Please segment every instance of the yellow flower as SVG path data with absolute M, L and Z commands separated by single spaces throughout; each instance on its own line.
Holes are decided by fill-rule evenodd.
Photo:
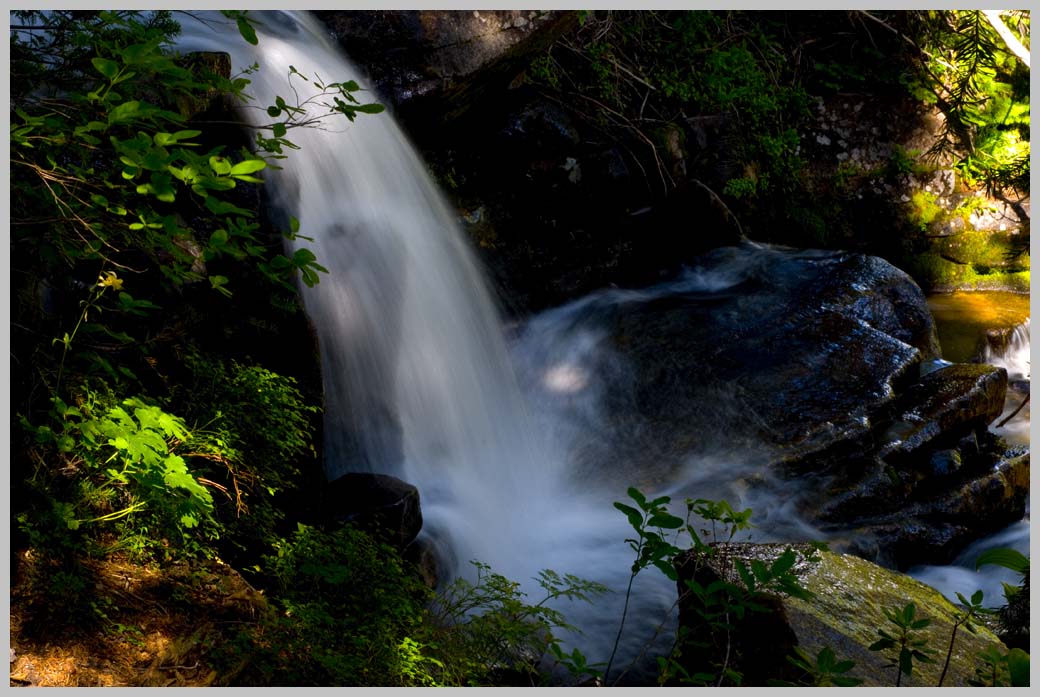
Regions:
M 115 290 L 121 290 L 123 283 L 123 281 L 116 276 L 115 272 L 107 271 L 104 276 L 99 276 L 99 281 L 98 286 L 103 287 L 111 287 Z

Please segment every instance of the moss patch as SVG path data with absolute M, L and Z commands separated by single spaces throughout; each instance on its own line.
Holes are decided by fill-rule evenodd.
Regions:
M 1019 235 L 1003 232 L 989 232 L 973 230 L 968 230 L 962 233 L 941 239 L 936 250 L 948 259 L 963 264 L 970 264 L 977 268 L 989 268 L 1012 272 L 1025 271 L 1031 267 L 1028 253 L 1017 254 L 1016 245 Z
M 936 590 L 910 577 L 883 568 L 851 555 L 823 552 L 820 560 L 801 580 L 816 595 L 811 601 L 788 599 L 786 603 L 791 622 L 800 626 L 797 631 L 800 645 L 812 655 L 828 645 L 840 656 L 857 662 L 850 675 L 863 679 L 865 685 L 895 685 L 895 667 L 886 666 L 882 655 L 865 649 L 878 638 L 877 629 L 893 630 L 884 613 L 885 608 L 901 608 L 911 601 L 916 605 L 918 617 L 931 617 L 932 623 L 920 633 L 936 652 L 936 663 L 915 665 L 912 677 L 903 676 L 903 683 L 909 686 L 936 686 L 952 631 L 952 619 L 958 610 Z M 967 686 L 967 679 L 973 678 L 978 654 L 991 644 L 1004 653 L 1007 649 L 993 633 L 981 626 L 975 635 L 959 630 L 944 686 Z
M 907 270 L 927 292 L 951 292 L 961 290 L 986 290 L 1028 293 L 1030 289 L 1030 273 L 1028 269 L 1028 256 L 1025 262 L 1027 268 L 1023 270 L 1004 270 L 979 264 L 958 263 L 946 259 L 937 252 L 932 251 L 919 254 L 908 261 Z

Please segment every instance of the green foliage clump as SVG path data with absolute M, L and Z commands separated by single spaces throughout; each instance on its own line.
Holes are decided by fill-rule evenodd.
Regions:
M 319 407 L 309 404 L 293 378 L 275 373 L 259 365 L 204 354 L 192 347 L 183 356 L 188 375 L 182 385 L 176 385 L 168 401 L 185 405 L 188 416 L 205 436 L 204 448 L 209 458 L 204 462 L 206 475 L 223 491 L 216 511 L 227 552 L 258 554 L 270 545 L 285 515 L 275 498 L 281 493 L 297 489 L 304 481 L 302 465 L 317 467 L 317 455 L 313 443 Z
M 249 667 L 240 679 L 252 685 L 341 686 L 375 685 L 400 686 L 425 683 L 423 647 L 412 637 L 421 628 L 425 606 L 431 594 L 412 570 L 408 569 L 396 550 L 349 526 L 330 532 L 302 525 L 289 538 L 280 540 L 263 564 L 275 613 L 251 633 L 248 640 Z
M 115 547 L 131 547 L 134 552 L 156 551 L 171 544 L 198 551 L 213 534 L 213 497 L 189 465 L 192 458 L 193 434 L 181 419 L 135 397 L 117 401 L 112 394 L 98 393 L 85 388 L 72 405 L 55 396 L 49 422 L 34 427 L 23 419 L 22 426 L 35 440 L 29 454 L 37 466 L 30 486 L 45 502 L 52 515 L 37 516 L 35 511 L 22 512 L 17 519 L 32 541 L 47 549 L 72 547 L 78 537 L 75 533 L 84 527 L 111 524 L 121 533 Z
M 952 155 L 959 174 L 971 184 L 983 183 L 995 193 L 1017 190 L 1021 194 L 1028 192 L 1029 168 L 1029 69 L 1000 36 L 991 20 L 1001 22 L 1016 41 L 1029 41 L 1030 20 L 1029 11 L 1006 11 L 993 20 L 980 10 L 931 10 L 907 14 L 906 18 L 911 39 L 919 49 L 916 71 L 907 73 L 903 80 L 917 97 L 939 106 L 945 117 L 938 141 L 930 155 Z

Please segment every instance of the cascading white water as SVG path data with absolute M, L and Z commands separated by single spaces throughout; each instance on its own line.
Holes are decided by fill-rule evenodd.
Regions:
M 1000 417 L 994 422 L 993 431 L 1013 444 L 1029 445 L 1030 404 L 1022 404 L 1027 397 L 1030 378 L 1030 355 L 1031 347 L 1029 317 L 1023 323 L 1015 327 L 1011 332 L 1006 345 L 997 349 L 987 343 L 982 362 L 1005 368 L 1008 374 L 1009 388 L 1004 410 Z
M 983 362 L 989 364 L 1006 368 L 1008 375 L 1009 381 L 1030 380 L 1030 325 L 1029 318 L 1026 318 L 1023 323 L 1015 327 L 1011 332 L 1006 346 L 999 349 L 987 344 L 984 353 Z
M 497 572 L 521 583 L 533 601 L 540 593 L 531 580 L 544 568 L 606 583 L 615 592 L 592 607 L 581 604 L 568 608 L 568 618 L 586 631 L 579 643 L 591 660 L 605 660 L 610 651 L 632 559 L 624 539 L 631 534 L 625 521 L 609 504 L 625 493 L 574 485 L 568 478 L 561 450 L 532 421 L 510 360 L 500 319 L 478 265 L 439 192 L 391 116 L 384 114 L 325 124 L 323 129 L 292 129 L 287 136 L 301 148 L 264 175 L 275 206 L 300 221 L 300 233 L 315 240 L 305 243 L 329 271 L 315 288 L 303 288 L 304 303 L 319 335 L 326 395 L 326 473 L 330 480 L 348 471 L 377 471 L 397 476 L 419 487 L 425 526 L 451 554 L 456 566 L 442 571 L 466 574 L 469 559 L 488 563 Z M 342 56 L 311 17 L 298 11 L 254 14 L 260 43 L 255 48 L 237 39 L 235 26 L 216 13 L 202 13 L 203 22 L 183 17 L 179 51 L 230 51 L 234 73 L 259 63 L 248 90 L 256 106 L 240 110 L 254 127 L 271 122 L 264 109 L 280 96 L 290 101 L 289 68 L 329 81 L 361 80 L 359 70 Z M 629 632 L 622 658 L 633 655 L 675 597 L 674 586 L 659 579 L 639 580 L 637 587 L 657 584 L 658 593 L 640 590 L 648 627 Z M 308 99 L 308 83 L 294 80 L 301 101 Z

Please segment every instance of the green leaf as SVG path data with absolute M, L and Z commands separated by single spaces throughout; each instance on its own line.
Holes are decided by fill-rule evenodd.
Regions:
M 276 138 L 280 138 L 285 136 L 287 131 L 285 124 L 281 123 L 275 123 L 272 127 L 272 133 Z M 279 114 L 277 113 L 271 115 L 276 116 Z M 269 111 L 270 114 L 270 108 Z
M 754 592 L 756 584 L 754 578 L 745 565 L 741 560 L 734 560 L 734 565 L 738 572 L 738 574 L 749 592 Z
M 216 290 L 221 293 L 227 296 L 231 297 L 231 292 L 225 287 L 228 282 L 228 278 L 220 275 L 211 275 L 209 278 L 212 289 Z
M 96 57 L 91 60 L 94 67 L 105 77 L 110 79 L 110 80 L 116 76 L 119 70 L 119 64 L 112 60 L 100 57 Z
M 775 577 L 783 574 L 793 568 L 797 558 L 796 554 L 792 549 L 787 549 L 774 561 L 770 568 L 771 574 Z
M 220 175 L 226 175 L 230 173 L 232 169 L 232 165 L 226 158 L 215 156 L 211 156 L 209 159 L 209 163 L 214 172 Z
M 267 167 L 267 162 L 261 159 L 255 159 L 251 160 L 245 160 L 238 163 L 231 167 L 230 172 L 231 176 L 246 174 L 251 174 L 261 170 Z
M 663 560 L 657 560 L 652 563 L 670 580 L 675 581 L 679 578 L 676 569 L 670 562 Z
M 647 527 L 657 527 L 667 529 L 677 529 L 682 527 L 684 523 L 683 519 L 667 513 L 659 513 L 652 516 L 647 523 Z
M 122 103 L 117 106 L 109 113 L 108 120 L 109 125 L 127 122 L 135 118 L 140 112 L 140 102 L 135 100 Z
M 976 561 L 976 568 L 989 564 L 1001 566 L 1023 574 L 1029 569 L 1029 559 L 1021 553 L 1016 550 L 1009 548 L 997 548 L 988 550 L 980 555 Z
M 254 29 L 247 19 L 239 15 L 236 19 L 237 27 L 241 35 L 245 41 L 252 45 L 258 45 L 258 38 Z
M 1012 648 L 1008 654 L 1007 659 L 1011 682 L 1011 687 L 1026 687 L 1030 686 L 1029 672 L 1029 654 L 1018 648 Z
M 362 104 L 351 107 L 354 111 L 371 114 L 377 114 L 385 111 L 385 107 L 380 104 L 372 103 L 370 104 Z
M 911 675 L 913 667 L 911 650 L 904 648 L 900 650 L 898 661 L 899 663 L 899 670 L 906 675 Z

